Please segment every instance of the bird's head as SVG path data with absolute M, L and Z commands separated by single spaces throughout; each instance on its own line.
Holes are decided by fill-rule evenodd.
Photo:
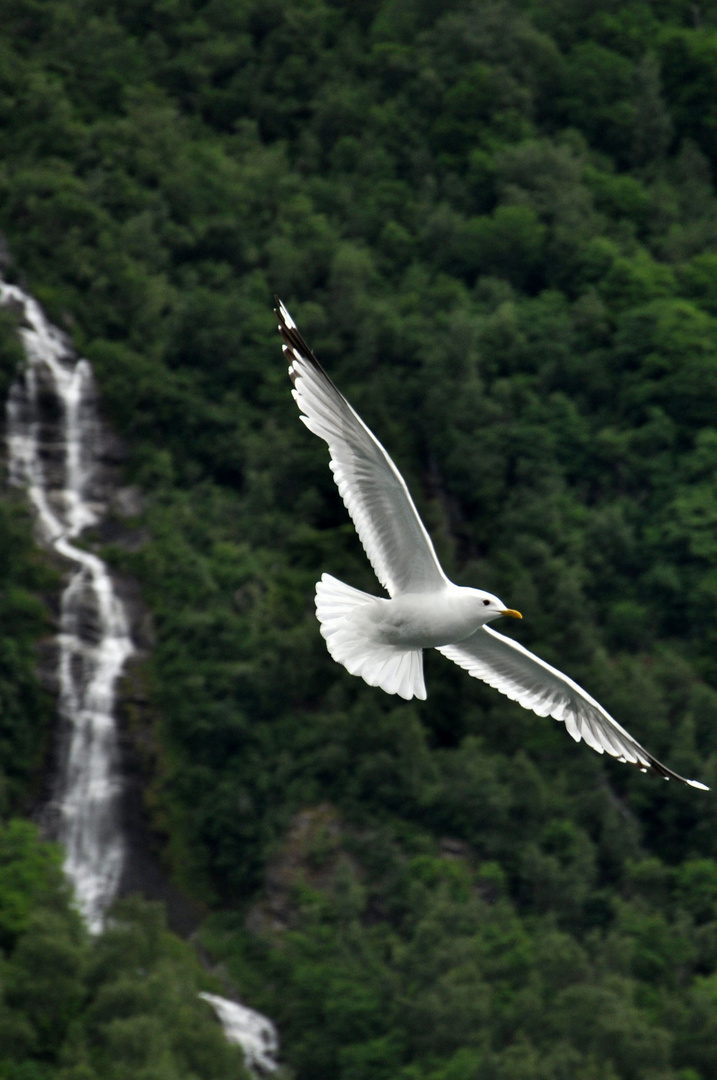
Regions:
M 492 594 L 476 589 L 471 589 L 470 592 L 478 612 L 482 617 L 482 622 L 488 622 L 501 616 L 507 616 L 518 619 L 522 619 L 521 613 L 516 610 L 507 608 L 499 598 Z

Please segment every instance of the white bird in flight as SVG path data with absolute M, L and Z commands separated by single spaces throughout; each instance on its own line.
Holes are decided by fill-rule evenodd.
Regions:
M 376 597 L 356 589 L 324 573 L 316 587 L 316 613 L 330 655 L 353 675 L 360 675 L 368 684 L 408 699 L 426 699 L 422 649 L 432 647 L 476 677 L 539 716 L 550 716 L 564 723 L 571 737 L 632 766 L 709 791 L 700 781 L 686 779 L 660 763 L 576 683 L 517 643 L 486 626 L 500 616 L 523 617 L 490 593 L 453 584 L 444 573 L 404 481 L 391 458 L 320 365 L 281 300 L 275 296 L 280 331 L 296 401 L 305 425 L 328 444 L 333 475 L 372 567 L 391 599 Z

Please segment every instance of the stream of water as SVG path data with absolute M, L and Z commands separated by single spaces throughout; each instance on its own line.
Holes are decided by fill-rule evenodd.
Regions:
M 126 612 L 105 562 L 76 543 L 85 529 L 101 522 L 105 509 L 99 475 L 103 438 L 91 368 L 86 360 L 77 358 L 67 338 L 47 321 L 38 303 L 19 287 L 0 280 L 0 304 L 14 308 L 20 317 L 19 329 L 27 362 L 11 389 L 7 405 L 8 470 L 10 483 L 26 490 L 35 513 L 40 542 L 54 550 L 69 566 L 69 580 L 62 594 L 58 648 L 58 707 L 62 729 L 61 750 L 52 800 L 46 815 L 50 834 L 65 847 L 64 869 L 74 888 L 75 900 L 91 933 L 101 933 L 106 911 L 118 893 L 125 855 L 121 815 L 122 780 L 117 728 L 114 713 L 117 681 L 133 649 Z M 263 1073 L 276 1070 L 277 1034 L 271 1020 L 218 995 L 202 994 L 218 1015 L 228 1039 L 242 1046 L 249 1069 Z
M 70 563 L 69 581 L 62 594 L 58 652 L 59 712 L 63 730 L 62 754 L 48 816 L 53 835 L 66 849 L 64 868 L 73 886 L 77 904 L 92 933 L 100 932 L 105 911 L 116 895 L 123 867 L 124 849 L 119 810 L 121 791 L 117 731 L 113 713 L 117 679 L 133 649 L 125 611 L 103 560 L 74 543 L 85 529 L 99 522 L 103 509 L 95 488 L 100 431 L 92 372 L 86 360 L 76 359 L 65 337 L 46 320 L 37 302 L 16 286 L 1 283 L 0 302 L 21 311 L 20 333 L 28 363 L 11 389 L 7 406 L 7 437 L 10 483 L 25 488 L 35 511 L 40 540 Z

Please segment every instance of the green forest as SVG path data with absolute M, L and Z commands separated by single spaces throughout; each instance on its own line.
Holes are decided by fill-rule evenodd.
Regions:
M 123 481 L 142 493 L 136 545 L 95 541 L 118 572 L 139 582 L 155 645 L 129 673 L 135 704 L 125 719 L 144 766 L 144 808 L 167 874 L 202 913 L 194 942 L 172 935 L 159 904 L 123 899 L 103 935 L 91 940 L 72 907 L 56 851 L 27 820 L 40 799 L 55 725 L 52 697 L 37 676 L 37 649 L 51 632 L 60 575 L 35 548 L 24 499 L 6 487 L 0 503 L 0 1056 L 1 1080 L 227 1080 L 248 1075 L 197 990 L 224 991 L 196 948 L 245 1002 L 274 1019 L 281 1033 L 283 1075 L 294 1080 L 711 1080 L 717 1073 L 717 147 L 717 3 L 708 0 L 0 0 L 0 231 L 12 260 L 6 274 L 33 293 L 94 366 L 105 418 L 127 447 Z M 494 592 L 525 617 L 505 631 L 573 677 L 664 764 L 713 788 L 708 794 L 650 777 L 574 743 L 562 725 L 524 711 L 430 651 L 425 660 L 428 701 L 402 702 L 353 678 L 328 656 L 314 615 L 313 587 L 324 570 L 375 595 L 381 592 L 332 481 L 326 448 L 299 423 L 271 306 L 279 293 L 324 366 L 397 462 L 451 579 Z M 0 322 L 0 389 L 4 399 L 21 359 L 11 314 Z

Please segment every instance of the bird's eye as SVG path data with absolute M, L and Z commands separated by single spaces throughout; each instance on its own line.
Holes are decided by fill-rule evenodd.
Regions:
M 490 605 L 490 601 L 486 599 L 483 600 L 483 604 L 484 606 L 488 606 Z

